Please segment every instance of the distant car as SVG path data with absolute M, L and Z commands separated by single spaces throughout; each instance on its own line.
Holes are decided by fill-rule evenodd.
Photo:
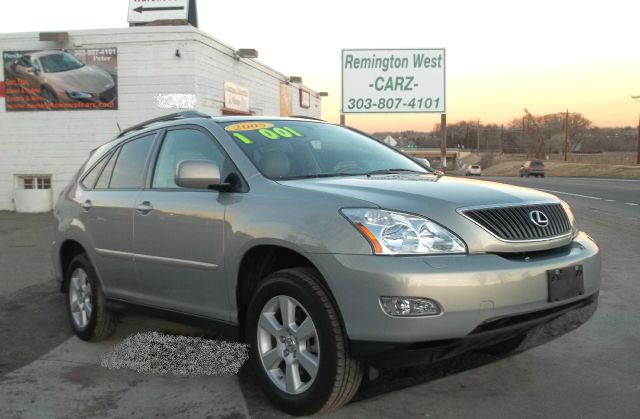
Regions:
M 544 163 L 540 160 L 532 160 L 524 163 L 520 168 L 520 177 L 528 177 L 532 176 L 539 177 L 545 177 L 545 172 Z
M 481 171 L 482 173 L 481 166 L 479 165 L 471 165 L 467 167 L 466 172 L 466 176 L 481 176 Z
M 68 53 L 60 51 L 50 50 L 26 54 L 12 62 L 8 67 L 10 74 L 18 78 L 26 79 L 31 87 L 39 88 L 43 102 L 48 104 L 82 102 L 113 102 L 116 95 L 116 87 L 113 78 L 107 71 L 95 66 L 87 65 Z

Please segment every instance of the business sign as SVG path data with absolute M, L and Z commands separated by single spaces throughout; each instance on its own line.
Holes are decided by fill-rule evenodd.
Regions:
M 446 113 L 445 69 L 446 61 L 444 49 L 356 49 L 354 50 L 342 50 L 342 97 L 341 112 L 346 114 L 351 113 Z
M 94 49 L 15 51 L 2 51 L 5 83 L 5 106 L 7 111 L 58 110 L 107 109 L 117 109 L 117 48 L 98 48 Z
M 129 0 L 128 18 L 128 22 L 133 23 L 141 23 L 150 22 L 158 20 L 186 20 L 188 17 L 188 6 L 189 0 Z
M 225 81 L 224 84 L 224 91 L 225 109 L 230 110 L 250 113 L 250 100 L 249 91 L 246 87 L 235 84 L 231 82 Z

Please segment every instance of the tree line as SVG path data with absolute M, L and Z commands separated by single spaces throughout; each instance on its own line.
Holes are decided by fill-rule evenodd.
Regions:
M 562 153 L 566 147 L 568 152 L 578 153 L 621 152 L 635 151 L 637 146 L 637 127 L 604 128 L 598 127 L 580 113 L 555 113 L 543 115 L 534 115 L 527 113 L 522 117 L 514 117 L 506 125 L 484 124 L 479 120 L 465 120 L 447 124 L 447 146 L 474 150 L 510 153 L 526 153 L 533 156 L 539 156 L 543 154 Z M 372 134 L 375 138 L 382 140 L 390 135 L 399 142 L 398 147 L 440 148 L 440 124 L 436 124 L 431 132 L 412 131 L 414 130 L 377 132 Z

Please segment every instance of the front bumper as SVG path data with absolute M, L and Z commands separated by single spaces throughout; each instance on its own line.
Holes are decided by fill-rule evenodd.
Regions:
M 581 300 L 556 307 L 530 313 L 504 318 L 492 323 L 480 326 L 463 338 L 434 341 L 395 344 L 386 342 L 351 341 L 351 352 L 353 356 L 366 361 L 368 365 L 379 367 L 391 367 L 396 368 L 431 363 L 450 358 L 471 350 L 486 348 L 498 343 L 527 334 L 527 339 L 516 347 L 520 350 L 539 345 L 577 328 L 588 320 L 596 310 L 598 302 L 598 292 Z
M 317 265 L 328 282 L 341 314 L 349 340 L 392 344 L 440 341 L 465 338 L 480 326 L 503 318 L 562 307 L 595 295 L 599 291 L 601 279 L 601 261 L 597 244 L 587 234 L 581 233 L 568 246 L 548 251 L 522 255 L 477 254 L 448 256 L 388 256 L 314 254 Z M 584 295 L 557 302 L 548 302 L 547 270 L 583 264 L 584 282 Z M 383 312 L 379 303 L 380 296 L 405 296 L 430 298 L 438 302 L 443 310 L 441 315 L 427 317 L 392 317 Z

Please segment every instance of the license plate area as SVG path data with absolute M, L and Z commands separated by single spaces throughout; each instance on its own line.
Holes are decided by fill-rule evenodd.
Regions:
M 553 302 L 560 301 L 584 294 L 584 286 L 583 265 L 575 265 L 568 267 L 550 270 L 547 271 L 548 289 L 548 301 Z

